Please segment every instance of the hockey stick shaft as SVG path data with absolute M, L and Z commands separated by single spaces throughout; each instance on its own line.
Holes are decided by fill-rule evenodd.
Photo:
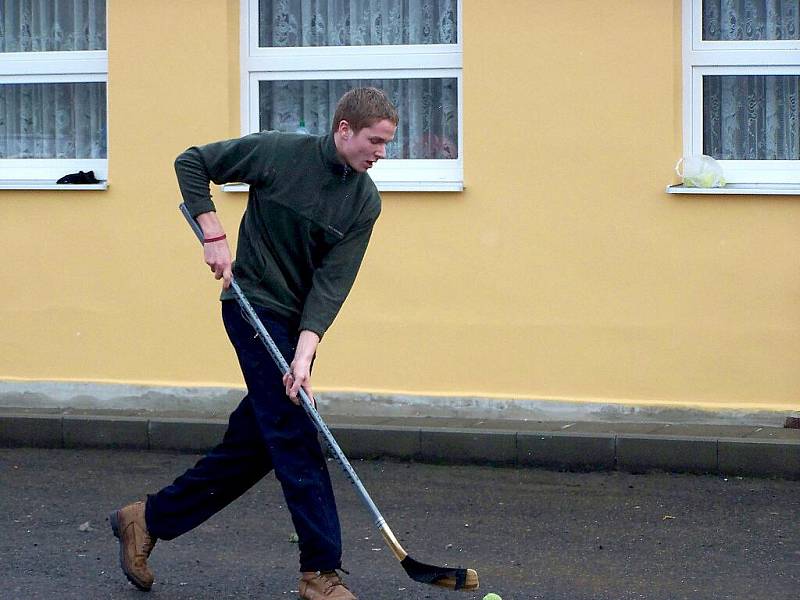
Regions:
M 401 561 L 408 555 L 388 527 L 383 517 L 327 426 L 304 390 L 300 387 L 299 394 L 301 401 L 301 405 L 325 440 L 336 460 L 355 489 L 372 516 L 376 526 L 381 532 L 396 557 Z M 265 346 L 282 375 L 290 373 L 290 367 L 238 284 L 235 279 L 231 278 L 231 287 L 238 303 L 244 312 L 247 319 L 255 329 L 259 338 Z M 199 225 L 189 212 L 187 207 L 182 203 L 180 209 L 199 241 L 203 243 L 204 235 Z

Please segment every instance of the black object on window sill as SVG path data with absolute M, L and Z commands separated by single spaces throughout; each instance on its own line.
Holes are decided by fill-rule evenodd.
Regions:
M 82 170 L 77 173 L 72 173 L 64 176 L 57 180 L 56 184 L 96 184 L 101 182 L 95 178 L 94 171 L 83 172 Z

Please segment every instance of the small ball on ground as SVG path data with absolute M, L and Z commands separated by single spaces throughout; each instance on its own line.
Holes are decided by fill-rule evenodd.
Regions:
M 502 600 L 501 596 L 495 593 L 491 592 L 486 594 L 483 598 L 483 600 Z

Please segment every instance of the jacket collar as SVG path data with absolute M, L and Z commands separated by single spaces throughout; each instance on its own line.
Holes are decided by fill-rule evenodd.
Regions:
M 329 134 L 321 136 L 321 151 L 323 159 L 328 167 L 334 172 L 339 175 L 345 175 L 353 171 L 338 155 L 334 140 L 333 134 Z

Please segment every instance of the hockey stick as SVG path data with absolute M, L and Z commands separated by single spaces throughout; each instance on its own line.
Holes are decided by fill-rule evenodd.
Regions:
M 410 557 L 399 543 L 325 423 L 302 388 L 299 392 L 302 406 L 328 445 L 335 458 L 372 516 L 385 541 L 403 567 L 409 577 L 419 582 L 453 590 L 473 591 L 479 587 L 478 573 L 472 569 L 440 567 L 419 562 Z M 289 373 L 291 369 L 235 280 L 231 278 L 231 287 L 238 303 L 282 374 Z M 189 212 L 184 203 L 180 203 L 180 210 L 192 228 L 195 234 L 202 243 L 204 239 L 204 235 L 199 225 Z

